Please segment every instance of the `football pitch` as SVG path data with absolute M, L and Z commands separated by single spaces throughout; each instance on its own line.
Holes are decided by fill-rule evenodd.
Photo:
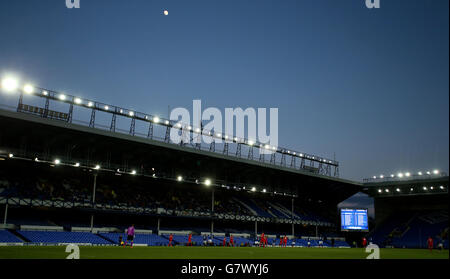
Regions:
M 79 246 L 79 253 L 80 259 L 364 259 L 370 254 L 365 252 L 365 249 L 357 248 L 278 248 L 241 247 L 239 248 L 231 247 L 123 247 Z M 70 254 L 66 252 L 66 246 L 5 246 L 0 248 L 0 259 L 64 259 Z M 449 250 L 434 250 L 431 252 L 425 249 L 386 249 L 380 249 L 380 259 L 449 259 Z

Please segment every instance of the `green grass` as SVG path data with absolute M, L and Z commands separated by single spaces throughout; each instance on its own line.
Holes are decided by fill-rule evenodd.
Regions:
M 83 259 L 365 259 L 368 255 L 364 249 L 355 248 L 351 249 L 329 248 L 258 248 L 244 247 L 240 248 L 226 247 L 114 247 L 80 246 L 80 258 Z M 69 254 L 65 252 L 65 246 L 5 246 L 0 248 L 0 259 L 64 259 Z M 449 250 L 440 251 L 435 250 L 431 253 L 425 249 L 380 249 L 380 259 L 449 259 Z

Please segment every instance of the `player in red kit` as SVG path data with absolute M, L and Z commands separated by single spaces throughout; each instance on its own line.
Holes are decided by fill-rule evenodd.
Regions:
M 284 237 L 284 247 L 287 247 L 287 241 L 288 239 L 286 235 Z
M 367 239 L 364 237 L 363 236 L 362 242 L 362 246 L 365 248 L 367 245 Z
M 430 236 L 427 241 L 428 247 L 428 248 L 430 251 L 431 252 L 432 252 L 433 246 L 433 239 L 430 237 L 432 236 Z
M 226 245 L 226 237 L 224 237 L 223 242 L 223 247 L 227 246 Z
M 280 236 L 279 246 L 282 247 L 283 243 L 283 238 Z
M 192 246 L 192 234 L 190 233 L 188 237 L 188 246 Z
M 230 235 L 230 246 L 234 247 L 234 240 L 232 235 Z
M 173 235 L 171 234 L 170 234 L 169 239 L 169 245 L 167 246 L 172 246 L 173 247 L 172 243 L 173 239 Z
M 264 248 L 265 246 L 265 237 L 264 233 L 262 233 L 260 239 L 260 243 L 259 244 L 261 248 L 261 244 Z

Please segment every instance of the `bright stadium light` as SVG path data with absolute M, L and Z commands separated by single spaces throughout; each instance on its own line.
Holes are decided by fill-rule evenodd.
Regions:
M 435 188 L 432 186 L 429 188 L 432 190 Z
M 248 143 L 248 145 L 252 146 L 254 143 L 252 140 L 249 140 Z
M 410 175 L 409 171 L 408 173 L 407 171 L 405 174 L 406 177 L 409 177 Z
M 80 163 L 76 162 L 78 163 L 74 163 L 76 164 L 73 166 L 78 167 L 80 166 Z
M 384 177 L 384 175 L 380 175 L 380 178 L 383 179 Z
M 67 98 L 66 97 L 64 94 L 60 94 L 59 97 L 60 100 L 63 101 Z
M 95 168 L 97 170 L 101 169 L 100 168 L 100 165 L 96 165 Z
M 379 191 L 377 192 L 382 193 L 382 190 L 380 189 L 377 190 Z
M 257 191 L 256 190 L 256 187 L 252 187 L 251 190 L 253 192 Z
M 153 117 L 153 122 L 155 123 L 159 123 L 160 120 L 158 116 L 154 116 L 156 117 Z
M 437 175 L 438 173 L 439 175 L 439 170 L 433 170 L 433 174 Z
M 412 188 L 410 188 L 411 193 L 413 191 L 415 190 Z
M 105 105 L 104 108 L 105 110 L 109 110 L 109 106 Z
M 204 182 L 204 183 L 206 186 L 210 186 L 211 184 L 211 180 L 210 179 L 206 179 Z
M 423 175 L 423 174 L 420 170 L 418 173 L 419 176 Z
M 1 88 L 5 91 L 7 92 L 11 92 L 17 90 L 18 86 L 18 80 L 12 77 L 5 77 L 1 82 Z
M 39 161 L 38 157 L 35 157 L 35 161 L 38 162 Z
M 262 189 L 264 190 L 261 192 L 266 193 L 266 189 Z
M 75 104 L 79 104 L 78 105 L 82 104 L 82 100 L 79 98 L 75 98 L 74 100 Z
M 165 125 L 169 125 L 170 123 L 167 119 L 165 122 Z
M 43 89 L 42 93 L 44 96 L 48 96 L 48 91 L 44 90 Z
M 136 170 L 132 170 L 131 173 L 132 175 L 136 175 L 137 171 L 136 173 Z
M 385 189 L 385 192 L 389 193 L 389 189 Z
M 432 173 L 429 171 L 427 171 L 426 174 L 429 175 Z
M 376 179 L 378 177 L 374 176 L 373 175 L 373 179 Z
M 134 112 L 132 111 L 130 111 L 129 114 L 129 116 L 133 117 L 134 116 Z
M 8 156 L 9 158 L 13 158 L 15 156 L 11 153 L 9 153 Z
M 403 176 L 403 173 L 399 173 L 396 175 L 400 178 L 404 177 Z
M 445 187 L 441 185 L 440 188 L 441 189 L 443 190 L 444 188 Z
M 397 188 L 396 190 L 397 192 L 401 192 L 400 188 Z
M 200 128 L 196 128 L 195 131 L 198 133 L 200 133 Z
M 182 176 L 178 176 L 177 179 L 177 181 L 181 182 L 183 179 L 183 177 Z
M 165 16 L 168 16 L 169 12 L 168 14 L 168 10 L 164 10 L 163 13 Z
M 28 84 L 26 84 L 23 89 L 26 94 L 32 94 L 34 91 L 34 87 L 32 85 Z
M 428 188 L 424 186 L 423 189 L 424 190 L 426 191 L 427 189 Z
M 62 162 L 58 159 L 55 159 L 54 161 L 55 165 L 57 165 L 61 163 Z
M 390 175 L 392 179 L 394 177 L 396 176 L 393 174 Z
M 88 102 L 88 107 L 92 107 L 94 105 L 93 102 Z

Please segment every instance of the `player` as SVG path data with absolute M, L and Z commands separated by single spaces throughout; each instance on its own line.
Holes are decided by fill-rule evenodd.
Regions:
M 283 242 L 285 248 L 286 246 L 287 248 L 287 241 L 288 239 L 286 235 L 284 237 L 284 242 L 283 240 L 284 244 Z
M 291 243 L 291 246 L 294 247 L 296 246 L 296 242 L 294 237 Z
M 266 236 L 264 242 L 265 246 L 263 247 L 265 248 L 266 245 L 267 247 L 268 243 L 268 236 Z
M 311 242 L 309 237 L 308 236 L 307 243 L 307 247 L 311 247 Z
M 432 252 L 433 246 L 433 239 L 430 237 L 432 236 L 430 236 L 427 241 L 429 251 Z
M 264 231 L 261 235 L 259 245 L 261 248 L 261 244 L 264 248 L 265 246 L 265 238 Z
M 321 236 L 319 239 L 319 247 L 323 247 L 323 240 Z
M 230 235 L 230 246 L 234 247 L 234 240 L 233 235 Z
M 364 249 L 367 245 L 367 240 L 364 236 L 362 239 L 362 245 Z
M 226 241 L 227 243 L 226 239 L 227 241 L 226 237 L 224 237 L 223 242 L 223 247 L 227 246 L 226 245 Z
M 188 237 L 188 244 L 186 245 L 191 246 L 192 246 L 192 233 L 190 233 Z
M 213 239 L 212 241 L 213 237 L 214 236 L 210 235 L 208 237 L 208 244 L 209 246 L 213 246 Z
M 279 246 L 282 247 L 283 243 L 283 238 L 280 236 Z
M 207 235 L 203 235 L 203 246 L 207 246 Z
M 119 246 L 124 246 L 123 238 L 122 234 L 120 235 L 119 236 L 119 243 L 118 241 Z
M 128 245 L 129 240 L 130 241 L 130 245 L 131 249 L 133 246 L 135 235 L 135 231 L 134 224 L 132 224 L 127 230 L 127 240 L 125 244 L 125 246 Z
M 173 239 L 173 234 L 171 233 L 169 237 L 169 244 L 168 245 L 169 247 L 173 247 L 172 243 Z

